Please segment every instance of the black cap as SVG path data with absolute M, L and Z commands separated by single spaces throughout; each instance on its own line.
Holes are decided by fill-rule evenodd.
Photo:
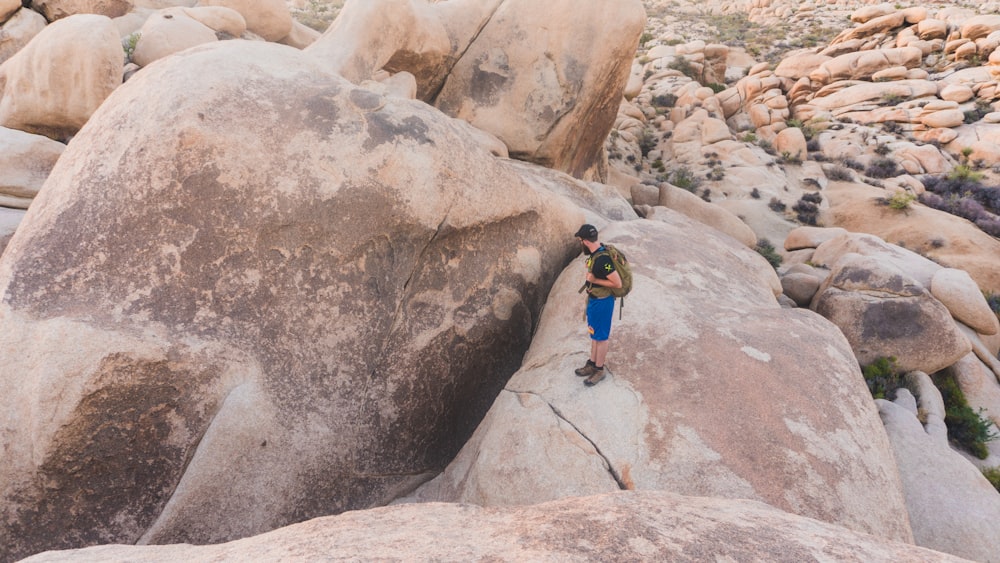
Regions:
M 587 224 L 583 224 L 575 234 L 574 236 L 585 240 L 592 241 L 596 241 L 598 237 L 598 230 L 593 225 Z

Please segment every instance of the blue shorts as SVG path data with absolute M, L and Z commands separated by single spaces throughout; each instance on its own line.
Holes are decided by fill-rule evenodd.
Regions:
M 604 298 L 589 298 L 587 305 L 587 317 L 588 331 L 592 340 L 597 341 L 605 341 L 609 339 L 614 308 L 615 299 L 612 295 Z

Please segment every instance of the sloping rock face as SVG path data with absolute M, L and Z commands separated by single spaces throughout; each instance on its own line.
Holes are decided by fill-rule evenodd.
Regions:
M 631 68 L 631 59 L 645 22 L 645 13 L 641 2 L 631 0 L 615 4 L 614 17 L 607 17 L 607 6 L 602 3 L 583 4 L 568 0 L 558 0 L 541 4 L 528 0 L 506 0 L 499 7 L 450 73 L 434 104 L 446 113 L 467 120 L 475 126 L 494 134 L 506 143 L 512 156 L 567 172 L 576 177 L 604 178 L 606 174 L 588 172 L 600 159 L 604 141 L 614 123 L 623 90 Z
M 65 148 L 63 144 L 44 137 L 6 128 L 0 127 L 0 206 L 26 209 L 42 185 Z
M 918 545 L 983 562 L 997 561 L 998 556 L 997 547 L 1000 543 L 1000 529 L 995 525 L 1000 517 L 1000 495 L 975 466 L 949 447 L 946 434 L 927 431 L 918 418 L 916 409 L 910 410 L 894 403 L 878 400 L 879 410 L 889 436 L 893 453 L 897 460 L 906 496 L 906 500 L 915 539 Z M 934 394 L 935 409 L 943 413 L 944 407 L 940 395 L 933 385 L 923 387 Z M 921 407 L 930 399 L 920 396 Z
M 6 561 L 46 549 L 108 543 L 218 542 L 262 532 L 310 517 L 385 503 L 442 468 L 474 429 L 505 381 L 519 366 L 549 284 L 577 250 L 570 235 L 584 217 L 564 200 L 531 188 L 519 173 L 481 149 L 463 125 L 418 102 L 388 100 L 329 74 L 299 50 L 269 43 L 233 41 L 198 47 L 155 64 L 119 89 L 67 149 L 0 261 L 0 421 L 0 550 Z
M 473 437 L 441 476 L 420 488 L 410 500 L 471 502 L 490 506 L 518 504 L 625 489 L 655 489 L 700 496 L 757 499 L 787 511 L 891 539 L 912 541 L 899 479 L 887 440 L 849 345 L 833 325 L 808 310 L 780 308 L 773 295 L 781 290 L 773 270 L 760 256 L 727 237 L 664 208 L 651 220 L 616 224 L 602 232 L 602 239 L 624 250 L 633 264 L 634 290 L 625 300 L 624 319 L 614 325 L 608 365 L 612 375 L 594 388 L 586 388 L 572 372 L 586 361 L 587 335 L 580 316 L 583 305 L 577 292 L 583 273 L 581 265 L 571 265 L 556 282 L 522 369 L 514 375 Z
M 84 562 L 118 563 L 140 560 L 150 563 L 182 561 L 201 562 L 231 560 L 324 560 L 333 554 L 343 560 L 526 561 L 562 562 L 569 561 L 898 561 L 937 563 L 963 560 L 941 553 L 901 543 L 885 541 L 822 522 L 785 513 L 753 501 L 687 497 L 659 491 L 641 491 L 567 499 L 535 505 L 494 509 L 458 504 L 431 504 L 395 506 L 320 518 L 258 536 L 221 545 L 103 546 L 68 552 L 50 552 L 27 559 L 25 563 Z
M 75 15 L 60 20 L 46 27 L 21 50 L 0 66 L 0 126 L 45 135 L 57 140 L 66 140 L 76 133 L 110 94 L 122 81 L 123 55 L 117 30 L 110 18 L 97 15 Z
M 603 143 L 615 119 L 645 19 L 643 4 L 637 0 L 616 3 L 613 18 L 608 18 L 606 4 L 559 0 L 542 4 L 525 0 L 492 0 L 485 2 L 462 0 L 430 4 L 424 0 L 384 0 L 348 4 L 324 35 L 306 50 L 357 84 L 385 73 L 412 73 L 417 80 L 417 97 L 502 139 L 512 156 L 588 179 L 604 179 Z

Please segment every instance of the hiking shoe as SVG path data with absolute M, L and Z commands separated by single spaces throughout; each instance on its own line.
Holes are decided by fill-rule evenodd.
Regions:
M 575 370 L 575 375 L 582 377 L 589 377 L 593 375 L 597 370 L 596 366 L 592 361 L 588 360 L 587 364 L 583 367 Z
M 595 366 L 593 374 L 584 380 L 584 384 L 588 386 L 594 386 L 605 378 L 606 372 L 604 368 L 596 368 Z

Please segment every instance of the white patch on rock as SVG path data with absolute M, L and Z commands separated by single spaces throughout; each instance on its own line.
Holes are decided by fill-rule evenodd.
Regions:
M 741 348 L 741 351 L 752 358 L 759 360 L 763 362 L 770 362 L 771 358 L 770 354 L 756 349 L 750 346 L 745 346 Z

